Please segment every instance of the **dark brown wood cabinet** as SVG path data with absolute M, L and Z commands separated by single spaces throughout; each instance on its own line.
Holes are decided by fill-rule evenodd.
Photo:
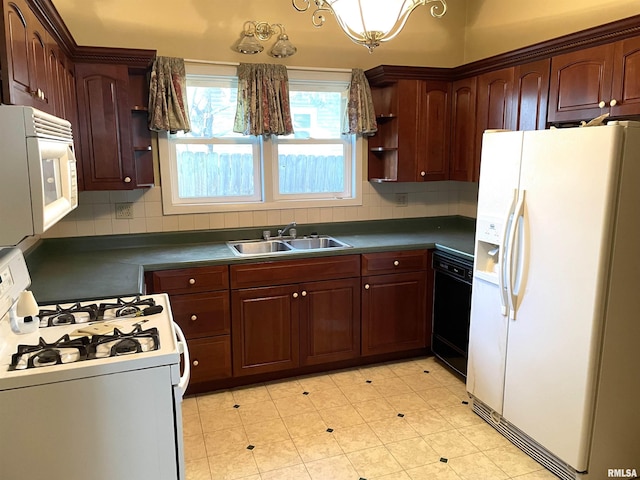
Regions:
M 49 113 L 53 113 L 47 46 L 50 40 L 48 34 L 25 0 L 3 0 L 4 35 L 5 47 L 1 52 L 0 60 L 2 65 L 2 92 L 4 103 L 32 106 Z
M 609 106 L 613 73 L 614 53 L 614 44 L 607 44 L 552 57 L 551 65 L 551 77 L 548 118 L 548 122 L 569 122 L 593 118 L 604 113 L 603 109 Z
M 355 358 L 360 354 L 359 278 L 360 272 L 360 257 L 356 255 L 323 258 L 235 265 L 231 265 L 233 361 L 233 373 L 235 377 L 293 369 L 299 367 Z
M 546 128 L 550 75 L 550 58 L 514 67 L 513 94 L 511 109 L 512 113 L 511 130 L 537 130 Z
M 298 303 L 299 289 L 295 286 L 286 286 L 256 288 L 232 291 L 233 368 L 233 373 L 235 377 L 292 369 L 299 366 L 299 326 Z
M 207 390 L 207 383 L 232 377 L 231 340 L 231 325 L 229 279 L 228 265 L 149 272 L 147 276 L 147 289 L 152 293 L 169 293 L 174 321 L 180 326 L 186 337 L 190 354 L 191 370 L 191 378 L 188 392 Z
M 145 70 L 134 70 L 123 64 L 77 63 L 75 69 L 78 104 L 78 117 L 80 145 L 79 159 L 83 166 L 84 190 L 126 190 L 153 185 L 153 162 L 151 148 L 151 135 L 146 126 L 146 101 L 144 100 L 147 89 Z
M 427 333 L 427 267 L 428 263 L 427 250 L 395 252 L 363 255 L 362 270 L 362 351 L 363 356 L 426 348 L 428 344 Z
M 483 74 L 478 77 L 477 90 L 476 143 L 473 181 L 479 180 L 483 133 L 488 129 L 511 129 L 513 87 L 514 81 L 514 68 L 507 68 Z
M 360 355 L 360 283 L 358 278 L 348 278 L 336 280 L 308 283 L 301 285 L 299 309 L 300 333 L 300 365 L 314 365 L 356 358 Z
M 612 117 L 627 116 L 636 116 L 640 114 L 640 37 L 636 37 L 616 42 L 614 49 L 614 65 L 610 104 L 615 100 L 614 104 L 610 106 L 610 113 Z
M 453 82 L 452 88 L 451 115 L 451 156 L 449 172 L 449 180 L 464 181 L 478 181 L 474 177 L 475 159 L 476 111 L 477 77 L 472 77 Z
M 368 172 L 368 180 L 380 182 L 387 181 L 410 182 L 430 180 L 444 180 L 448 179 L 450 103 L 450 85 L 447 81 L 399 80 L 390 84 L 372 88 L 372 95 L 378 123 L 378 133 L 369 139 Z

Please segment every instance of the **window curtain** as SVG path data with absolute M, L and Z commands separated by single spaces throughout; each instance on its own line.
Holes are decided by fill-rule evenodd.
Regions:
M 238 86 L 237 107 L 234 126 L 234 132 L 241 133 L 245 135 L 265 136 L 272 135 L 288 135 L 293 133 L 289 99 L 289 91 L 287 71 L 285 65 L 261 64 L 247 64 L 241 63 L 238 67 Z
M 186 133 L 190 131 L 190 123 L 188 110 L 186 86 L 186 78 L 184 60 L 180 58 L 166 57 L 160 56 L 155 59 L 151 73 L 149 95 L 149 129 L 156 131 L 168 131 L 172 133 L 182 130 Z
M 343 129 L 343 133 L 348 134 L 356 134 L 366 136 L 370 136 L 375 134 L 377 130 L 377 123 L 369 83 L 362 69 L 352 69 L 352 74 L 349 89 L 349 95 L 346 113 L 345 125 Z

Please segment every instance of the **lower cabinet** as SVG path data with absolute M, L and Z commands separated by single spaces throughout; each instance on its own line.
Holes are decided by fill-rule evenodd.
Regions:
M 233 354 L 233 376 L 243 376 L 292 369 L 300 366 L 311 365 L 356 358 L 360 355 L 359 255 L 330 258 L 255 264 L 245 264 L 231 267 Z M 240 285 L 256 285 L 249 288 L 234 289 Z M 289 283 L 295 277 L 299 278 L 298 283 Z M 259 286 L 284 283 L 279 286 Z
M 190 355 L 191 375 L 189 391 L 201 390 L 204 383 L 232 377 L 231 358 L 231 332 L 228 265 L 152 272 L 148 276 L 147 288 L 152 293 L 165 292 L 169 294 L 174 321 L 181 327 L 187 340 Z
M 362 356 L 371 355 L 423 348 L 427 347 L 427 271 L 428 259 L 426 250 L 405 252 L 397 252 L 363 255 L 362 300 Z

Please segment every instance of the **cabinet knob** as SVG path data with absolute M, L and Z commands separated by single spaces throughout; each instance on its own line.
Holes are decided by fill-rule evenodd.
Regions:
M 425 171 L 421 171 L 420 173 L 421 177 L 425 177 L 426 176 L 426 172 Z
M 617 101 L 616 99 L 612 99 L 609 104 L 612 108 L 613 107 L 617 105 Z
M 370 289 L 370 285 L 369 284 L 365 284 L 364 286 L 365 290 L 369 290 Z
M 399 266 L 399 261 L 397 260 L 396 259 L 393 263 L 394 266 Z
M 199 365 L 199 361 L 198 360 L 194 360 L 192 363 L 193 366 L 197 366 Z
M 196 316 L 195 314 L 190 317 L 190 318 L 192 321 L 196 321 L 197 319 L 197 314 Z
M 190 278 L 188 282 L 190 285 L 194 285 L 196 282 L 197 281 L 193 278 Z
M 307 292 L 303 290 L 301 293 L 302 296 L 305 297 L 307 296 Z
M 598 105 L 600 109 L 601 108 L 603 108 L 607 105 L 606 104 L 604 101 L 600 101 Z
M 128 176 L 124 178 L 124 182 L 127 183 L 131 183 L 131 177 L 128 177 Z
M 292 296 L 294 297 L 292 298 L 298 298 L 299 294 L 296 292 L 294 292 Z

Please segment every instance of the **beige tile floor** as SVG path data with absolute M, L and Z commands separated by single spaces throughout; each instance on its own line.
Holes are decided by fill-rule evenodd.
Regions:
M 430 357 L 331 372 L 185 398 L 183 405 L 184 436 L 187 480 L 450 480 L 558 480 L 554 476 L 511 444 L 471 411 L 463 382 Z

